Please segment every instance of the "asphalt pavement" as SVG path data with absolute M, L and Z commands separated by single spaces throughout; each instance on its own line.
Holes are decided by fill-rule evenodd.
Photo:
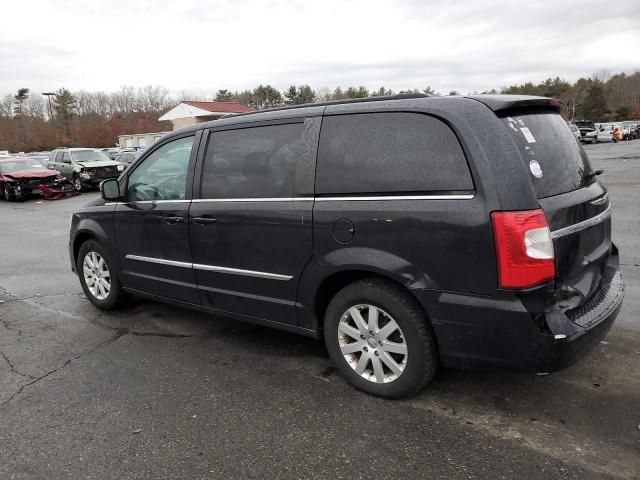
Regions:
M 563 371 L 545 377 L 497 372 L 441 370 L 432 384 L 413 399 L 389 402 L 353 390 L 334 370 L 320 342 L 290 334 L 137 299 L 122 312 L 102 313 L 89 303 L 70 269 L 67 250 L 68 229 L 71 211 L 96 196 L 97 192 L 59 201 L 0 202 L 0 454 L 0 479 L 251 479 L 368 479 L 372 478 L 487 479 L 640 479 L 640 468 L 640 228 L 640 141 L 585 146 L 595 167 L 606 169 L 600 178 L 608 186 L 614 209 L 614 240 L 619 248 L 628 293 L 620 315 L 609 335 L 581 362 Z

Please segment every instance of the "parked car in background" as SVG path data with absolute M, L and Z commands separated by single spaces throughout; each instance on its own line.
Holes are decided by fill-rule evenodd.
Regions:
M 580 130 L 576 125 L 572 124 L 570 124 L 569 127 L 573 134 L 577 141 L 582 141 L 582 135 Z
M 131 165 L 140 155 L 136 152 L 123 152 L 116 155 L 116 156 L 114 160 L 119 162 L 127 166 L 127 167 Z
M 638 128 L 639 124 L 635 122 L 625 121 L 620 124 L 620 129 L 621 127 L 623 137 L 621 138 L 624 140 L 633 140 L 639 138 L 638 133 Z
M 560 101 L 541 97 L 494 95 L 444 98 L 406 95 L 280 108 L 197 124 L 172 132 L 150 147 L 121 177 L 101 183 L 102 197 L 72 214 L 69 246 L 71 264 L 88 299 L 98 308 L 111 309 L 121 305 L 129 293 L 322 339 L 341 374 L 359 390 L 394 399 L 414 394 L 431 380 L 439 366 L 504 368 L 545 373 L 568 366 L 603 340 L 620 308 L 625 291 L 611 234 L 611 206 L 607 192 L 560 113 Z
M 104 148 L 102 149 L 101 149 L 110 159 L 115 160 L 115 158 L 122 150 L 119 148 Z
M 99 150 L 90 148 L 60 148 L 52 151 L 49 158 L 48 167 L 59 171 L 67 178 L 74 183 L 77 190 L 81 191 L 98 187 L 99 183 L 103 180 L 111 178 L 117 178 L 125 168 L 123 164 L 112 160 L 103 152 Z
M 595 134 L 596 138 L 596 142 L 613 142 L 613 135 L 614 125 L 609 123 L 596 123 L 595 125 L 596 129 Z
M 22 201 L 31 196 L 42 196 L 49 198 L 68 196 L 75 193 L 74 185 L 58 172 L 47 168 L 37 160 L 26 157 L 8 157 L 0 158 L 0 191 L 4 199 L 8 201 Z
M 597 141 L 596 130 L 595 125 L 592 121 L 588 120 L 578 120 L 573 123 L 577 126 L 581 133 L 581 138 L 583 142 L 596 143 Z

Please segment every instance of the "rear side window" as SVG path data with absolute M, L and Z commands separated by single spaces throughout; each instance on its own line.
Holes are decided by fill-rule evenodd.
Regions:
M 201 198 L 280 198 L 293 196 L 296 165 L 303 152 L 301 141 L 304 123 L 296 123 L 220 131 L 216 131 L 210 136 L 202 174 Z
M 564 119 L 557 113 L 539 113 L 521 114 L 514 114 L 501 118 L 504 124 L 518 146 L 527 165 L 538 198 L 544 198 L 569 192 L 590 184 L 596 181 L 589 176 L 591 169 L 587 156 L 579 142 L 572 133 Z
M 376 193 L 466 191 L 473 190 L 473 182 L 464 153 L 456 136 L 448 126 L 436 118 L 416 113 L 369 113 L 325 117 L 322 124 L 318 157 L 316 188 L 317 194 L 355 194 Z

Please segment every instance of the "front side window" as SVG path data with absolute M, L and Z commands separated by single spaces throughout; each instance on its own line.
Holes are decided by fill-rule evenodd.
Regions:
M 380 194 L 467 191 L 473 190 L 473 183 L 466 159 L 457 137 L 445 123 L 430 116 L 414 113 L 367 113 L 324 117 L 322 124 L 318 156 L 316 190 L 317 194 Z
M 63 152 L 62 157 L 62 162 L 70 164 L 71 162 L 71 158 L 69 153 L 67 152 Z
M 185 200 L 188 168 L 194 137 L 190 136 L 169 142 L 153 152 L 133 171 L 128 180 L 128 201 L 171 200 Z
M 297 161 L 302 154 L 301 136 L 303 131 L 303 123 L 294 123 L 214 132 L 210 137 L 203 170 L 201 198 L 278 198 L 294 196 L 294 179 Z

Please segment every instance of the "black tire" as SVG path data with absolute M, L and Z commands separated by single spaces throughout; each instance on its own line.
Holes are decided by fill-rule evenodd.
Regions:
M 11 187 L 6 183 L 4 183 L 3 188 L 3 196 L 5 200 L 10 202 L 15 200 L 15 192 L 11 192 Z
M 597 142 L 597 137 L 594 136 L 592 140 L 592 144 L 597 144 L 598 140 Z
M 74 186 L 78 192 L 84 191 L 83 190 L 83 188 L 82 181 L 78 175 L 74 175 L 73 180 Z
M 358 389 L 377 396 L 393 399 L 404 398 L 415 394 L 431 381 L 438 367 L 439 358 L 435 336 L 430 322 L 416 300 L 400 286 L 385 280 L 373 278 L 359 281 L 345 287 L 332 298 L 325 313 L 324 330 L 324 337 L 328 353 L 340 372 L 352 385 Z M 386 383 L 381 383 L 365 378 L 355 371 L 342 353 L 339 338 L 340 321 L 351 307 L 363 304 L 372 305 L 390 316 L 399 326 L 407 350 L 406 363 L 402 372 L 396 379 Z
M 119 308 L 125 304 L 129 297 L 123 289 L 117 274 L 115 273 L 112 260 L 104 248 L 96 240 L 89 240 L 81 245 L 76 260 L 76 267 L 82 288 L 85 294 L 92 304 L 103 310 L 111 310 Z M 105 261 L 110 277 L 110 288 L 106 298 L 100 299 L 91 291 L 86 281 L 83 269 L 83 264 L 86 256 L 92 252 L 96 253 Z

